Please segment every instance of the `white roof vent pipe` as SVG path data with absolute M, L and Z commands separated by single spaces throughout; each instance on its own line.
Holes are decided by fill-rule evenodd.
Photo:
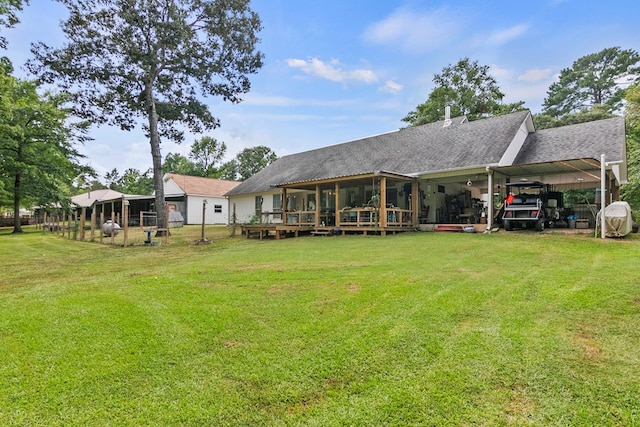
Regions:
M 451 108 L 449 104 L 446 104 L 445 107 L 445 118 L 444 122 L 443 127 L 448 127 L 452 124 L 451 115 Z

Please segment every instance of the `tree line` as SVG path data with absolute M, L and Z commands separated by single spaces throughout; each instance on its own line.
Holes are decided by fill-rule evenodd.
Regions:
M 637 83 L 640 75 L 640 54 L 634 50 L 611 47 L 577 59 L 572 66 L 561 71 L 558 81 L 551 84 L 544 100 L 541 112 L 533 117 L 537 129 L 562 126 L 611 117 L 621 113 L 627 87 Z M 446 104 L 450 107 L 452 116 L 465 116 L 471 121 L 483 118 L 505 114 L 526 108 L 523 101 L 512 103 L 503 103 L 504 95 L 494 77 L 490 75 L 490 67 L 464 57 L 457 63 L 446 67 L 439 73 L 435 74 L 433 80 L 435 87 L 429 94 L 427 100 L 405 116 L 402 120 L 412 126 L 444 120 Z

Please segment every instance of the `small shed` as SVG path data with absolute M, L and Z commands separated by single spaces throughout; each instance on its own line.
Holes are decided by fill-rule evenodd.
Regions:
M 228 200 L 225 194 L 237 186 L 241 182 L 192 176 L 170 173 L 164 175 L 164 187 L 165 199 L 170 212 L 175 211 L 181 213 L 185 224 L 201 224 L 203 205 L 206 199 L 205 224 L 228 224 L 230 220 L 229 205 Z

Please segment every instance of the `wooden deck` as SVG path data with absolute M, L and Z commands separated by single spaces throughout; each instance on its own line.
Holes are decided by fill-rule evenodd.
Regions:
M 261 239 L 269 237 L 273 237 L 277 240 L 288 236 L 299 237 L 300 233 L 309 233 L 314 230 L 314 226 L 300 225 L 274 224 L 253 224 L 249 225 L 242 225 L 241 228 L 243 234 L 246 238 L 257 237 Z
M 349 234 L 380 235 L 395 234 L 399 232 L 415 231 L 416 227 L 410 225 L 400 226 L 381 227 L 377 226 L 343 225 L 338 227 L 334 226 L 325 226 L 315 227 L 314 225 L 278 224 L 251 224 L 251 225 L 241 225 L 242 234 L 247 238 L 256 238 L 260 239 L 267 238 L 274 238 L 277 240 L 288 237 L 298 237 L 302 235 L 325 236 L 339 234 L 344 235 Z
M 337 227 L 332 226 L 316 227 L 312 225 L 272 224 L 241 225 L 243 235 L 247 238 L 274 238 L 277 240 L 289 237 L 298 237 L 302 235 L 315 236 L 326 236 L 351 234 L 378 235 L 384 236 L 401 232 L 414 231 L 419 230 L 433 232 L 469 232 L 468 227 L 473 227 L 475 233 L 482 233 L 486 231 L 487 224 L 421 224 L 417 227 L 409 226 L 401 227 L 395 226 L 387 227 L 344 225 Z M 594 230 L 590 228 L 585 229 L 567 228 L 546 228 L 543 233 L 551 234 L 555 233 L 574 234 L 593 234 Z M 516 233 L 524 230 L 517 230 L 513 233 Z

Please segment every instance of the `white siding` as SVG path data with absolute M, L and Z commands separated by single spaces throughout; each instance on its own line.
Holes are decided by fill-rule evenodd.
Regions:
M 236 223 L 245 223 L 251 220 L 251 219 L 255 214 L 255 198 L 260 195 L 263 199 L 262 210 L 264 212 L 273 212 L 273 194 L 281 194 L 281 190 L 278 190 L 262 193 L 243 194 L 229 197 L 229 210 L 231 215 L 233 211 L 233 206 L 235 203 L 236 211 Z
M 202 224 L 202 216 L 203 200 L 207 200 L 205 215 L 205 224 L 228 224 L 229 220 L 229 209 L 228 200 L 223 197 L 188 196 L 187 199 L 187 208 L 186 206 L 187 216 L 185 219 L 186 224 L 194 225 L 195 224 Z M 221 212 L 217 213 L 216 210 L 216 205 L 221 206 Z
M 177 185 L 173 179 L 169 179 L 165 181 L 163 185 L 164 189 L 165 197 L 171 196 L 182 195 L 184 194 L 184 191 Z

